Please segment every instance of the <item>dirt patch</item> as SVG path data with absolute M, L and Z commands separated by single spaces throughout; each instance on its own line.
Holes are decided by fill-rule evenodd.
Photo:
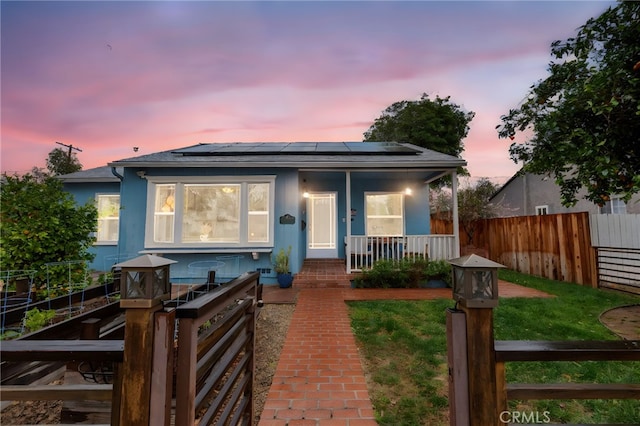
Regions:
M 611 309 L 603 313 L 600 317 L 601 323 L 625 340 L 640 340 L 640 305 L 630 305 Z

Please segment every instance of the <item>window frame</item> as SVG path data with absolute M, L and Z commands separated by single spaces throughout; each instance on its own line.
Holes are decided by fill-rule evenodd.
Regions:
M 402 237 L 406 235 L 406 222 L 405 199 L 405 195 L 403 192 L 385 191 L 367 191 L 364 195 L 365 223 L 365 229 L 364 229 L 366 236 L 377 237 L 391 236 Z M 368 230 L 369 228 L 369 217 L 367 197 L 369 196 L 373 196 L 376 195 L 396 195 L 400 196 L 400 204 L 401 212 L 400 216 L 401 220 L 401 234 L 399 235 L 386 234 L 382 235 L 377 235 L 369 234 Z M 395 217 L 393 216 L 387 216 L 390 217 Z
M 622 196 L 618 195 L 614 195 L 609 197 L 611 198 L 600 208 L 600 214 L 617 214 L 615 215 L 623 214 L 627 214 L 627 205 Z M 614 201 L 616 202 L 615 211 L 614 210 Z M 622 206 L 625 211 L 620 211 Z
M 550 214 L 548 205 L 537 205 L 539 206 L 535 206 L 536 215 L 546 215 Z
M 108 192 L 101 193 L 95 193 L 95 203 L 97 211 L 96 230 L 94 234 L 95 238 L 94 245 L 102 246 L 113 245 L 117 245 L 119 241 L 120 222 L 121 198 L 120 193 Z M 100 216 L 99 201 L 101 197 L 117 197 L 118 201 L 118 213 L 117 217 L 113 217 L 101 218 Z M 117 231 L 115 240 L 102 240 L 98 239 L 99 235 L 98 229 L 101 221 L 117 221 Z
M 145 233 L 144 238 L 145 248 L 179 248 L 192 249 L 199 248 L 208 249 L 217 248 L 222 249 L 235 248 L 240 249 L 251 248 L 274 247 L 275 184 L 276 176 L 272 175 L 239 175 L 237 176 L 181 176 L 147 177 L 148 186 L 145 219 Z M 223 185 L 225 184 L 232 185 L 240 185 L 240 193 L 239 242 L 196 241 L 190 242 L 183 242 L 182 220 L 184 208 L 184 185 Z M 258 183 L 269 184 L 269 190 L 268 213 L 269 217 L 268 226 L 268 240 L 263 242 L 250 242 L 248 234 L 249 220 L 249 196 L 248 185 Z M 175 206 L 173 214 L 174 218 L 173 242 L 154 242 L 154 222 L 156 214 L 155 208 L 156 204 L 156 189 L 157 185 L 174 185 Z

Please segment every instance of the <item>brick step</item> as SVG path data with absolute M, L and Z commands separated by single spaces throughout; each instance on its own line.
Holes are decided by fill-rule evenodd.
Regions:
M 346 274 L 344 260 L 342 259 L 305 259 L 302 266 L 301 271 L 294 276 L 294 285 L 299 288 L 351 288 L 351 279 L 355 278 L 353 274 Z
M 342 288 L 350 288 L 351 284 L 351 280 L 355 277 L 345 274 L 334 275 L 302 273 L 294 275 L 294 283 L 297 287 L 312 288 L 328 288 L 326 287 L 335 288 L 337 287 Z
M 352 283 L 348 280 L 334 280 L 306 278 L 299 278 L 295 277 L 293 283 L 296 288 L 350 288 Z

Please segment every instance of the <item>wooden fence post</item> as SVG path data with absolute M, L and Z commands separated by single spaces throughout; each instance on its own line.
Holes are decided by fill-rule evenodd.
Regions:
M 465 313 L 459 310 L 447 309 L 446 316 L 447 347 L 449 378 L 449 402 L 450 426 L 469 426 L 469 400 L 467 346 L 466 342 L 467 336 L 466 328 Z
M 162 309 L 162 305 L 158 304 L 150 308 L 127 308 L 126 315 L 124 350 L 124 356 L 122 368 L 122 390 L 121 394 L 119 424 L 126 426 L 147 426 L 151 424 L 150 415 L 152 372 L 154 340 L 154 314 Z
M 469 397 L 469 417 L 471 426 L 493 426 L 498 425 L 498 406 L 493 325 L 493 308 L 474 308 L 462 307 L 466 316 Z

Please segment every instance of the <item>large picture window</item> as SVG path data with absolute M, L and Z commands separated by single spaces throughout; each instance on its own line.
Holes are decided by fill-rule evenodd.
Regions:
M 96 244 L 114 244 L 118 242 L 119 230 L 119 222 L 120 196 L 117 194 L 96 194 L 96 200 L 98 216 L 96 239 Z
M 399 193 L 375 193 L 375 194 L 365 194 L 366 202 L 366 230 L 368 236 L 403 236 L 404 232 L 404 214 L 403 195 Z
M 157 179 L 150 184 L 148 205 L 153 206 L 153 218 L 147 218 L 146 246 L 151 247 L 174 246 L 233 247 L 256 247 L 273 245 L 272 237 L 273 195 L 274 177 L 256 177 L 250 176 L 230 178 L 178 178 L 173 182 L 167 182 L 168 179 Z

